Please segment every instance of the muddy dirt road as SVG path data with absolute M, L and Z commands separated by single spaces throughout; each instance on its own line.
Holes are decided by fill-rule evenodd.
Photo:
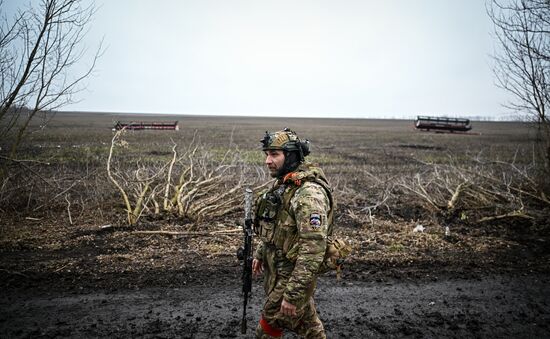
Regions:
M 317 296 L 318 307 L 329 338 L 448 337 L 492 337 L 535 338 L 550 337 L 550 273 L 518 273 L 514 274 L 493 274 L 465 279 L 455 278 L 437 278 L 414 280 L 359 281 L 347 279 L 339 283 L 331 277 L 320 278 Z M 240 321 L 242 306 L 238 285 L 217 279 L 211 282 L 178 288 L 148 288 L 136 290 L 125 289 L 112 291 L 78 290 L 56 291 L 4 290 L 0 302 L 0 338 L 93 337 L 196 338 L 253 337 L 263 296 L 259 283 L 255 284 L 248 314 L 248 331 L 246 335 L 240 335 Z M 287 333 L 286 338 L 295 338 Z

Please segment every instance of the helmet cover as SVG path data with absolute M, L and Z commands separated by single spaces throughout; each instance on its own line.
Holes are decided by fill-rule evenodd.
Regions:
M 271 132 L 266 131 L 264 137 L 261 141 L 263 151 L 272 150 L 280 150 L 284 151 L 287 156 L 293 152 L 297 152 L 298 162 L 303 162 L 305 157 L 310 153 L 310 143 L 307 139 L 303 141 L 300 140 L 296 133 L 288 128 L 284 128 L 283 130 L 278 131 L 270 133 Z
M 271 133 L 267 131 L 264 137 L 261 141 L 263 151 L 270 150 L 282 150 L 291 152 L 292 151 L 299 151 L 299 145 L 300 141 L 296 133 L 288 128 Z
M 304 161 L 304 157 L 310 153 L 309 148 L 309 140 L 301 141 L 297 134 L 288 128 L 279 131 L 270 133 L 271 132 L 266 131 L 264 137 L 261 141 L 263 151 L 274 150 L 282 150 L 285 154 L 285 163 L 280 174 L 283 174 L 295 170 L 298 166 L 298 165 Z

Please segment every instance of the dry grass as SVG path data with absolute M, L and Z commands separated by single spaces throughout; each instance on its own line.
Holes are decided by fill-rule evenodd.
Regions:
M 180 131 L 163 132 L 149 131 L 127 133 L 125 139 L 131 147 L 119 153 L 114 164 L 120 169 L 131 168 L 139 161 L 140 166 L 156 166 L 170 162 L 173 141 L 184 147 L 197 137 L 203 147 L 210 152 L 212 161 L 219 160 L 230 146 L 238 149 L 246 165 L 263 166 L 259 141 L 265 132 L 290 127 L 312 142 L 312 160 L 320 163 L 336 190 L 338 231 L 354 245 L 353 262 L 377 266 L 449 265 L 454 266 L 509 264 L 515 255 L 527 249 L 540 258 L 540 265 L 548 265 L 548 253 L 544 252 L 548 231 L 545 220 L 501 219 L 479 224 L 474 222 L 473 210 L 461 210 L 449 221 L 449 215 L 429 208 L 425 202 L 403 190 L 396 190 L 396 183 L 406 183 L 419 172 L 429 181 L 432 166 L 474 168 L 479 158 L 486 162 L 486 168 L 494 169 L 491 164 L 512 163 L 519 168 L 528 168 L 533 160 L 533 136 L 528 126 L 521 123 L 473 122 L 475 135 L 432 134 L 414 131 L 411 121 L 331 119 L 309 119 L 170 116 L 166 120 L 179 120 Z M 186 269 L 192 260 L 231 263 L 235 261 L 234 254 L 242 239 L 239 233 L 209 237 L 177 236 L 135 234 L 134 230 L 191 231 L 213 231 L 234 227 L 242 218 L 240 210 L 198 223 L 184 217 L 171 214 L 145 215 L 135 227 L 128 228 L 123 204 L 117 189 L 108 181 L 106 167 L 109 145 L 113 135 L 111 128 L 116 120 L 159 120 L 160 117 L 65 114 L 57 115 L 48 128 L 32 134 L 19 157 L 33 162 L 9 162 L 10 180 L 0 197 L 0 251 L 3 257 L 1 269 L 12 271 L 95 272 L 132 272 Z M 534 212 L 548 213 L 549 206 L 533 204 L 524 198 L 522 202 Z M 451 237 L 444 236 L 443 222 L 451 224 Z M 411 230 L 420 223 L 427 227 L 424 233 L 415 233 Z M 25 253 L 34 253 L 27 260 L 21 259 Z M 447 192 L 442 201 L 451 197 L 453 192 Z M 226 177 L 228 182 L 236 178 Z

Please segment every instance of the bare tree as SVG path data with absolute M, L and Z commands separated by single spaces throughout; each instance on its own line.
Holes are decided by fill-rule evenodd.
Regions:
M 494 23 L 496 38 L 500 47 L 494 56 L 496 64 L 494 71 L 499 86 L 513 94 L 515 100 L 507 104 L 508 107 L 521 114 L 525 114 L 537 123 L 545 173 L 550 173 L 550 120 L 546 112 L 550 102 L 550 0 L 491 0 L 487 8 L 489 16 Z
M 95 10 L 93 4 L 85 4 L 80 0 L 42 0 L 37 4 L 33 3 L 18 11 L 12 19 L 5 15 L 0 18 L 0 135 L 2 144 L 10 148 L 10 156 L 15 158 L 17 150 L 28 131 L 30 123 L 39 113 L 54 110 L 74 101 L 74 95 L 83 89 L 83 81 L 91 74 L 101 50 L 101 44 L 86 68 L 79 73 L 76 69 L 77 63 L 88 53 L 81 44 Z M 0 0 L 0 12 L 6 13 L 2 9 L 4 2 Z

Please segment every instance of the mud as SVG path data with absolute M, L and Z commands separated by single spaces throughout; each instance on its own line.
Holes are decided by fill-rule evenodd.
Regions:
M 340 282 L 329 276 L 320 279 L 316 297 L 318 308 L 329 338 L 383 338 L 394 337 L 427 338 L 489 337 L 540 338 L 550 336 L 550 274 L 540 273 L 492 274 L 466 277 L 427 277 L 413 280 L 399 279 L 387 279 L 383 281 L 360 281 L 347 278 Z M 248 329 L 245 335 L 240 334 L 242 303 L 238 282 L 231 283 L 232 277 L 219 277 L 177 288 L 158 288 L 98 290 L 84 288 L 47 290 L 38 286 L 35 290 L 14 288 L 3 291 L 0 303 L 0 338 L 100 337 L 119 338 L 133 337 L 154 338 L 252 338 L 264 295 L 257 281 L 254 286 L 254 292 L 248 306 Z M 285 338 L 297 338 L 291 334 L 286 334 Z

